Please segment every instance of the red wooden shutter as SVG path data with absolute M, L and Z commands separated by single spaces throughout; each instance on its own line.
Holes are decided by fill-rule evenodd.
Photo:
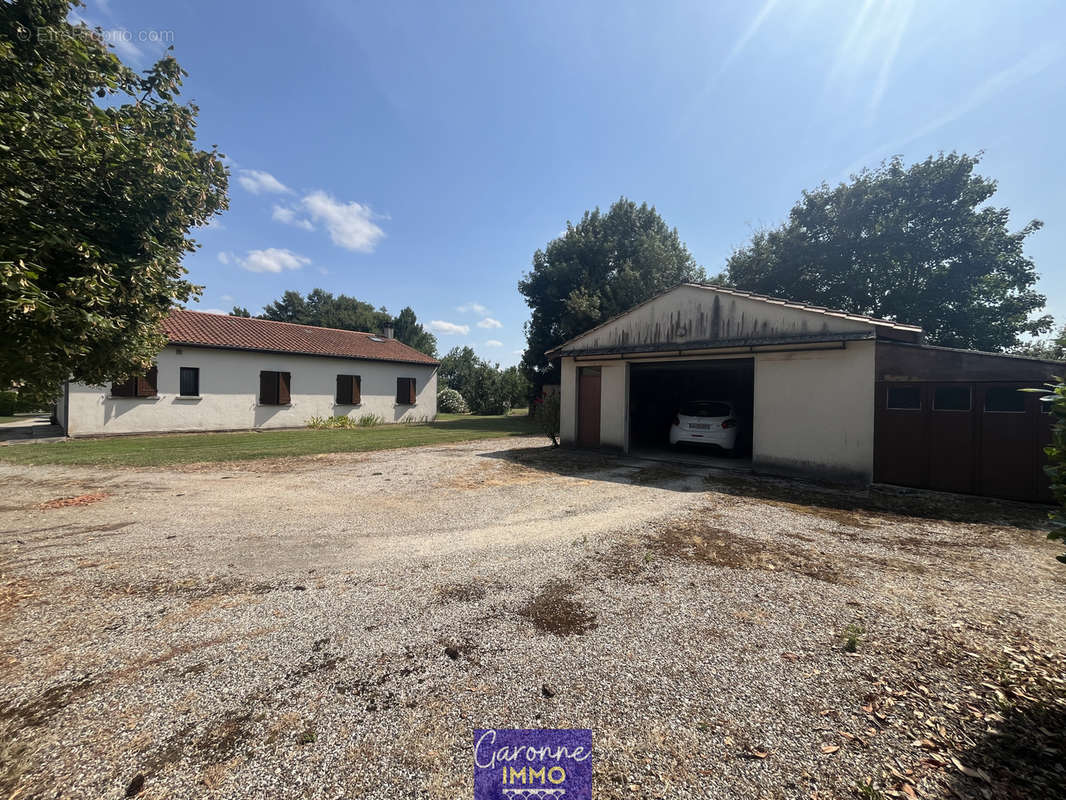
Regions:
M 290 404 L 291 400 L 290 390 L 291 376 L 290 372 L 278 372 L 278 381 L 277 402 L 281 405 L 286 405 Z
M 278 386 L 277 373 L 270 371 L 260 371 L 260 404 L 270 405 L 274 405 L 278 403 Z
M 361 404 L 361 377 L 357 375 L 352 377 L 352 382 L 353 386 L 352 391 L 352 404 Z
M 336 377 L 336 404 L 350 404 L 352 395 L 351 376 L 338 374 Z
M 411 378 L 407 379 L 408 385 L 408 404 L 414 405 L 416 401 L 416 394 L 415 379 Z
M 152 397 L 157 396 L 157 375 L 158 371 L 155 365 L 143 376 L 139 376 L 136 380 L 136 396 L 141 397 Z
M 110 395 L 116 397 L 133 397 L 136 390 L 136 383 L 135 379 L 129 379 L 120 383 L 112 383 Z

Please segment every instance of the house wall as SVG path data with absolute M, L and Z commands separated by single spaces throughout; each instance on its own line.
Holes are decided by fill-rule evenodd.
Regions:
M 67 434 L 73 436 L 171 431 L 235 430 L 257 428 L 303 427 L 311 416 L 347 415 L 355 418 L 372 413 L 391 423 L 409 419 L 432 419 L 436 414 L 437 375 L 435 366 L 321 357 L 167 346 L 158 356 L 157 396 L 152 398 L 111 398 L 110 387 L 69 384 Z M 263 370 L 291 372 L 291 404 L 287 406 L 259 405 L 259 373 Z M 356 406 L 335 404 L 336 374 L 360 374 L 362 403 Z M 179 398 L 179 367 L 199 367 L 200 398 Z M 411 406 L 395 404 L 397 377 L 416 378 L 416 404 Z
M 868 483 L 872 478 L 874 449 L 874 379 L 875 341 L 851 341 L 842 349 L 765 353 L 755 355 L 753 465 L 756 469 L 774 473 L 799 474 L 833 480 Z

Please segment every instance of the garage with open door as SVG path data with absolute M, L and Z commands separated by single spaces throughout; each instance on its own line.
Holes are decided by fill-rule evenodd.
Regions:
M 754 394 L 754 359 L 743 358 L 634 363 L 630 365 L 629 390 L 629 433 L 630 453 L 647 454 L 669 450 L 691 455 L 724 456 L 741 459 L 750 459 L 753 429 Z
M 1046 503 L 1050 498 L 1043 448 L 1050 439 L 1052 422 L 1038 396 L 1018 389 L 1036 388 L 1066 370 L 1066 363 L 927 345 L 920 327 L 717 286 L 682 283 L 546 352 L 558 361 L 561 444 L 714 467 L 749 467 L 754 472 L 861 485 L 873 482 Z

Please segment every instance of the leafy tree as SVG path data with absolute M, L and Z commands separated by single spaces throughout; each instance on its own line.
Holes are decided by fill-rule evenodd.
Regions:
M 459 392 L 473 412 L 479 414 L 500 414 L 515 406 L 524 404 L 528 395 L 527 383 L 514 367 L 501 371 L 498 364 L 492 364 L 478 357 L 472 348 L 456 346 L 442 358 L 438 372 L 439 383 Z
M 384 309 L 376 309 L 371 304 L 343 294 L 336 296 L 320 288 L 315 288 L 305 297 L 297 291 L 286 291 L 280 299 L 265 306 L 261 318 L 271 320 L 322 327 L 380 333 L 389 317 Z
M 216 149 L 202 150 L 195 146 L 196 105 L 176 101 L 185 72 L 169 54 L 140 76 L 119 61 L 96 32 L 67 22 L 72 0 L 21 0 L 0 4 L 0 261 L 0 385 L 18 383 L 28 391 L 54 394 L 66 378 L 98 385 L 144 370 L 165 343 L 160 324 L 170 307 L 196 296 L 200 289 L 184 279 L 183 255 L 199 247 L 188 233 L 227 207 L 227 171 Z
M 550 439 L 552 447 L 555 448 L 559 446 L 558 438 L 560 429 L 560 398 L 558 392 L 553 391 L 537 398 L 534 402 L 534 419 L 539 429 Z
M 729 257 L 725 279 L 738 288 L 923 326 L 931 344 L 996 351 L 1018 346 L 1020 334 L 1037 334 L 1051 330 L 1051 318 L 1031 316 L 1045 305 L 1045 297 L 1033 290 L 1037 277 L 1033 261 L 1023 254 L 1024 240 L 1043 225 L 1035 219 L 1013 234 L 1007 229 L 1009 209 L 985 205 L 996 191 L 996 183 L 973 172 L 981 157 L 953 154 L 933 156 L 906 169 L 899 156 L 852 177 L 851 182 L 805 192 L 780 228 L 756 232 L 750 244 Z
M 424 328 L 418 321 L 414 311 L 408 306 L 401 311 L 394 321 L 394 334 L 396 339 L 421 352 L 432 357 L 437 357 L 437 341 L 435 336 Z
M 443 385 L 459 391 L 469 403 L 470 399 L 468 395 L 474 385 L 475 375 L 482 362 L 471 347 L 467 346 L 462 347 L 456 346 L 441 358 L 438 373 L 438 382 Z
M 1058 332 L 1054 338 L 1043 339 L 1025 343 L 1013 348 L 1012 352 L 1019 355 L 1042 359 L 1066 361 L 1066 324 Z
M 1058 503 L 1059 507 L 1049 515 L 1052 529 L 1047 538 L 1066 542 L 1066 385 L 1061 378 L 1055 378 L 1056 383 L 1047 384 L 1046 390 L 1036 389 L 1028 389 L 1022 391 L 1047 392 L 1040 400 L 1050 404 L 1050 412 L 1055 418 L 1052 429 L 1052 441 L 1044 450 L 1048 457 L 1048 463 L 1044 469 L 1049 478 L 1052 493 Z M 1066 563 L 1066 554 L 1057 556 L 1057 560 Z
M 522 371 L 538 387 L 549 379 L 551 365 L 544 355 L 546 351 L 678 283 L 705 280 L 705 275 L 681 240 L 676 229 L 671 229 L 653 207 L 637 204 L 622 197 L 604 214 L 598 208 L 586 212 L 576 226 L 568 221 L 565 233 L 534 254 L 532 268 L 517 285 L 533 313 L 526 327 L 527 349 L 522 360 Z
M 520 369 L 516 366 L 511 366 L 501 371 L 502 388 L 509 408 L 516 408 L 528 405 L 533 389 L 531 384 Z
M 238 306 L 233 306 L 230 316 L 234 316 L 238 317 L 249 318 L 252 316 L 251 315 L 247 308 Z

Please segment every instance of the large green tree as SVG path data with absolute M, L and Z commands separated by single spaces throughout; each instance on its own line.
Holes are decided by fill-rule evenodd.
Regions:
M 523 372 L 538 386 L 548 380 L 551 366 L 544 352 L 678 283 L 703 280 L 705 275 L 681 240 L 675 227 L 671 229 L 654 208 L 644 204 L 639 205 L 623 197 L 613 204 L 605 214 L 599 210 L 587 211 L 577 224 L 567 223 L 567 231 L 533 255 L 532 268 L 519 283 L 519 289 L 533 313 L 526 327 L 527 348 L 522 361 Z
M 1034 262 L 1023 253 L 1024 240 L 1043 225 L 1035 219 L 1013 233 L 1008 228 L 1009 209 L 988 205 L 997 183 L 974 172 L 980 157 L 953 153 L 935 156 L 907 167 L 899 156 L 832 188 L 825 184 L 804 194 L 781 227 L 755 233 L 751 243 L 729 257 L 725 280 L 738 288 L 923 326 L 930 344 L 998 351 L 1018 346 L 1020 334 L 1039 334 L 1051 329 L 1050 317 L 1033 315 L 1045 306 L 1045 297 L 1033 289 L 1037 278 Z
M 217 149 L 200 150 L 195 143 L 196 105 L 176 101 L 184 73 L 170 54 L 140 75 L 121 63 L 96 33 L 66 21 L 73 4 L 68 0 L 21 0 L 0 3 L 0 386 L 18 382 L 29 392 L 55 393 L 67 378 L 97 384 L 125 377 L 146 367 L 164 343 L 159 326 L 169 308 L 198 294 L 199 289 L 186 280 L 181 258 L 198 246 L 189 233 L 227 207 L 227 172 Z
M 528 402 L 531 393 L 529 383 L 517 367 L 512 366 L 502 371 L 498 363 L 491 363 L 477 356 L 470 346 L 456 346 L 442 357 L 438 373 L 438 385 L 456 390 L 462 395 L 470 409 L 479 414 L 500 414 L 511 408 L 523 406 Z
M 417 317 L 412 308 L 408 306 L 402 309 L 395 319 L 394 326 L 396 339 L 421 352 L 433 357 L 437 356 L 437 341 L 435 335 L 428 331 L 418 322 Z
M 428 355 L 437 357 L 437 338 L 419 323 L 412 308 L 404 307 L 394 321 L 384 307 L 376 308 L 369 303 L 344 294 L 336 295 L 316 287 L 305 297 L 297 291 L 286 291 L 281 298 L 267 305 L 259 317 L 264 319 L 322 327 L 381 333 L 387 323 L 393 323 L 395 337 L 400 341 Z M 236 307 L 234 311 L 245 311 Z

